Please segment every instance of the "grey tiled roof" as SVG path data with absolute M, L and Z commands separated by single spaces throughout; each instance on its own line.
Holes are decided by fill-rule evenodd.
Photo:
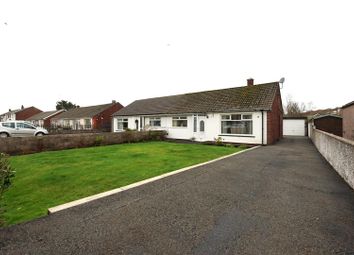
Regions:
M 129 105 L 114 114 L 116 116 L 143 115 L 166 114 L 193 113 L 222 112 L 242 111 L 265 110 L 270 110 L 279 85 L 278 81 L 277 82 L 269 83 L 250 86 L 237 87 L 233 88 L 200 92 L 162 97 L 139 100 L 135 101 Z
M 27 119 L 28 120 L 43 120 L 56 113 L 62 111 L 60 110 L 57 110 L 53 111 L 48 111 L 39 113 L 32 116 Z
M 58 115 L 53 118 L 53 120 L 58 119 L 67 119 L 86 118 L 91 118 L 100 113 L 108 108 L 114 104 L 112 103 L 108 104 L 100 105 L 85 107 L 83 107 L 71 109 Z

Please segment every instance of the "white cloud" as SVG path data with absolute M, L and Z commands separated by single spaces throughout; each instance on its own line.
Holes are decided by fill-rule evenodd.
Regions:
M 256 83 L 275 81 L 285 75 L 286 81 L 282 90 L 284 102 L 287 94 L 292 94 L 295 100 L 306 102 L 312 101 L 317 107 L 336 107 L 353 100 L 353 79 L 350 75 L 354 59 L 354 40 L 350 29 L 354 21 L 350 1 L 165 1 L 24 1 L 2 0 L 0 6 L 0 113 L 15 107 L 34 105 L 44 110 L 52 110 L 57 100 L 66 99 L 82 106 L 110 102 L 113 98 L 125 105 L 136 99 L 180 93 L 245 85 L 246 78 L 253 77 Z

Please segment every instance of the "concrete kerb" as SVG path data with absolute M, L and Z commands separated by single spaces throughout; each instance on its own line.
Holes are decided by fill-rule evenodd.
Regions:
M 70 202 L 57 206 L 48 209 L 48 214 L 52 214 L 66 209 L 93 201 L 102 198 L 119 193 L 123 191 L 131 189 L 148 183 L 152 182 L 183 172 L 202 166 L 216 162 L 233 156 L 259 148 L 260 146 L 256 146 L 251 148 L 247 149 L 231 154 L 224 156 L 205 162 L 190 166 L 183 168 L 151 178 L 134 183 L 118 188 L 108 191 L 90 196 Z

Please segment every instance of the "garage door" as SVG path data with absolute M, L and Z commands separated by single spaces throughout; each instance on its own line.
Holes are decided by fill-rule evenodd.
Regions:
M 284 119 L 283 122 L 283 135 L 288 136 L 305 136 L 306 132 L 305 131 L 306 126 L 305 124 L 305 120 L 303 119 Z

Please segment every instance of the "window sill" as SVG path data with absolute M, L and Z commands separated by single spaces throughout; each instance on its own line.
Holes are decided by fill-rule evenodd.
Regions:
M 255 136 L 253 135 L 249 135 L 235 134 L 221 134 L 217 135 L 220 136 L 235 137 L 242 137 L 251 138 L 255 138 Z

